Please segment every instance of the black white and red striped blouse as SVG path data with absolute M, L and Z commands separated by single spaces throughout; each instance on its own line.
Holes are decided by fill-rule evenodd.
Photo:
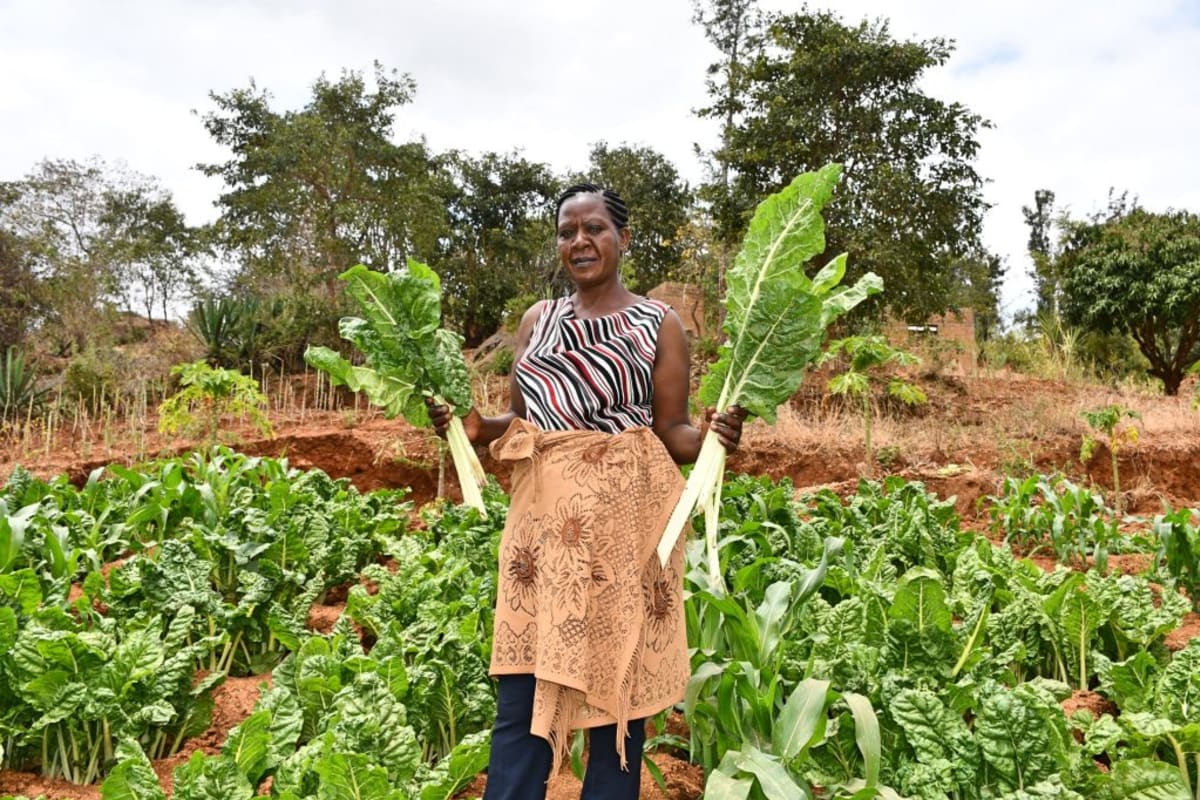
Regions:
M 577 319 L 570 297 L 549 301 L 537 320 L 524 355 L 513 369 L 526 407 L 526 418 L 543 430 L 590 430 L 619 433 L 634 426 L 652 426 L 653 374 L 657 337 L 667 306 L 648 297 L 618 312 L 593 319 Z

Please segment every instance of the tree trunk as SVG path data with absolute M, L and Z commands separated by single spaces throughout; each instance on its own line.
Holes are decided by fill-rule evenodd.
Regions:
M 1151 374 L 1162 379 L 1164 386 L 1164 394 L 1167 396 L 1176 396 L 1183 379 L 1183 371 L 1170 368 L 1164 368 L 1156 374 L 1152 369 Z

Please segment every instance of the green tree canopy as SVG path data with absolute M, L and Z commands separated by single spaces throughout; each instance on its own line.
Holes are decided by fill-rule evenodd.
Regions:
M 222 242 L 242 263 L 246 279 L 261 286 L 288 285 L 303 291 L 324 288 L 327 298 L 339 295 L 337 275 L 354 263 L 365 263 L 379 270 L 433 252 L 446 229 L 441 174 L 423 141 L 396 144 L 391 140 L 395 109 L 410 102 L 416 87 L 410 77 L 376 66 L 372 86 L 361 73 L 346 70 L 336 82 L 322 76 L 313 83 L 311 99 L 298 111 L 272 109 L 271 95 L 251 81 L 249 88 L 209 94 L 217 109 L 203 115 L 203 124 L 212 137 L 232 153 L 226 162 L 197 165 L 201 173 L 223 179 L 226 188 L 217 202 L 222 212 L 218 230 Z
M 203 115 L 204 126 L 216 142 L 230 150 L 225 162 L 197 165 L 200 172 L 224 180 L 225 188 L 217 203 L 222 212 L 211 238 L 239 268 L 233 279 L 239 296 L 252 296 L 270 310 L 262 335 L 264 346 L 285 364 L 298 365 L 308 343 L 337 344 L 336 324 L 345 309 L 338 274 L 357 262 L 380 270 L 402 265 L 409 256 L 429 260 L 448 233 L 445 174 L 422 140 L 395 144 L 392 129 L 396 109 L 410 102 L 416 87 L 410 78 L 376 64 L 372 82 L 356 71 L 346 71 L 335 81 L 321 75 L 313 84 L 309 100 L 300 110 L 276 110 L 269 93 L 251 82 L 248 88 L 209 94 L 217 109 Z
M 547 166 L 517 156 L 486 153 L 477 158 L 456 151 L 442 157 L 451 178 L 446 202 L 451 226 L 443 251 L 431 264 L 441 276 L 445 320 L 462 333 L 468 346 L 475 346 L 499 327 L 507 302 L 520 295 L 541 294 L 548 283 L 555 260 L 553 250 L 553 228 L 549 211 L 559 183 Z
M 1041 189 L 1034 192 L 1034 206 L 1022 206 L 1022 213 L 1029 231 L 1027 249 L 1033 263 L 1032 276 L 1036 287 L 1038 315 L 1058 313 L 1059 278 L 1055 269 L 1056 255 L 1052 233 L 1056 224 L 1054 209 L 1055 194 L 1052 190 Z
M 964 282 L 963 268 L 986 260 L 981 238 L 983 180 L 976 171 L 977 133 L 989 124 L 960 103 L 945 102 L 921 92 L 918 85 L 928 72 L 947 63 L 953 48 L 944 38 L 898 42 L 884 20 L 848 25 L 830 12 L 766 13 L 758 17 L 742 9 L 739 18 L 757 27 L 740 34 L 740 47 L 751 48 L 742 67 L 733 70 L 730 52 L 710 69 L 710 105 L 697 113 L 728 123 L 714 160 L 730 173 L 728 197 L 712 205 L 722 237 L 729 243 L 739 240 L 749 213 L 761 197 L 782 187 L 797 174 L 835 161 L 844 164 L 843 181 L 827 210 L 827 254 L 850 251 L 852 272 L 875 271 L 888 288 L 881 296 L 893 313 L 915 319 L 955 306 Z M 696 16 L 704 24 L 725 18 L 716 13 Z M 708 186 L 709 199 L 725 190 L 718 186 Z
M 103 303 L 115 301 L 118 287 L 117 271 L 107 259 L 104 218 L 106 185 L 104 164 L 97 159 L 84 163 L 68 160 L 44 160 L 21 180 L 6 185 L 2 224 L 19 240 L 36 281 L 34 291 L 43 310 L 42 329 L 51 348 L 64 354 L 83 349 L 89 335 L 94 336 Z
M 1064 316 L 1072 323 L 1100 333 L 1129 332 L 1150 364 L 1149 374 L 1162 380 L 1167 395 L 1175 395 L 1188 368 L 1200 354 L 1200 216 L 1184 211 L 1151 212 L 1139 206 L 1116 203 L 1105 218 L 1068 225 L 1058 265 L 1062 276 L 1062 303 Z
M 16 236 L 0 227 L 0 352 L 5 352 L 10 347 L 21 344 L 26 335 L 35 312 L 34 290 L 36 285 L 21 243 Z
M 172 304 L 189 296 L 195 283 L 195 256 L 203 248 L 196 230 L 188 226 L 181 212 L 167 193 L 150 181 L 140 184 L 111 191 L 106 198 L 105 222 L 117 234 L 107 245 L 111 257 L 117 265 L 122 294 L 130 308 L 138 302 L 149 320 L 158 306 L 164 321 L 171 316 Z
M 591 149 L 589 172 L 580 178 L 617 190 L 625 200 L 630 211 L 630 226 L 633 235 L 625 258 L 630 272 L 630 289 L 642 292 L 650 290 L 665 280 L 677 278 L 684 248 L 680 234 L 687 224 L 693 200 L 689 187 L 680 179 L 677 169 L 664 155 L 650 148 L 625 145 L 611 147 L 604 142 L 597 142 Z
M 169 194 L 152 179 L 93 158 L 85 163 L 68 160 L 44 160 L 21 180 L 0 185 L 0 228 L 9 231 L 8 247 L 26 281 L 13 286 L 28 304 L 39 308 L 37 323 L 53 347 L 63 353 L 79 350 L 99 335 L 98 321 L 111 309 L 150 312 L 156 303 L 164 307 L 185 295 L 193 231 L 187 227 Z

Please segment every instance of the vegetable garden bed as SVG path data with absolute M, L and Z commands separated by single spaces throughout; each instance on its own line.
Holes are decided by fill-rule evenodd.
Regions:
M 345 481 L 226 451 L 94 474 L 82 487 L 16 473 L 3 491 L 6 533 L 21 527 L 21 547 L 4 551 L 0 590 L 3 746 L 9 765 L 88 778 L 107 773 L 107 796 L 151 797 L 173 767 L 176 796 L 232 798 L 258 791 L 281 797 L 332 796 L 353 781 L 373 797 L 442 797 L 478 783 L 494 701 L 486 674 L 496 538 L 504 515 L 503 495 L 490 493 L 491 519 L 458 506 L 415 508 L 401 491 L 361 494 Z M 721 519 L 721 557 L 728 597 L 707 593 L 700 545 L 692 547 L 688 628 L 698 650 L 686 710 L 691 742 L 661 738 L 719 775 L 710 795 L 753 784 L 788 793 L 822 785 L 828 793 L 893 789 L 911 797 L 980 797 L 978 786 L 992 787 L 993 796 L 1140 797 L 1133 787 L 1150 783 L 1162 797 L 1194 796 L 1195 701 L 1200 700 L 1200 645 L 1182 625 L 1196 618 L 1151 535 L 1155 524 L 1126 526 L 1151 533 L 1108 544 L 1112 551 L 1141 546 L 1156 579 L 1062 569 L 1046 572 L 960 526 L 954 503 L 902 479 L 860 484 L 844 498 L 826 488 L 796 503 L 790 483 L 742 476 L 728 483 Z M 998 493 L 992 520 L 1026 519 L 1023 547 L 1064 524 L 1046 499 L 1020 510 Z M 0 793 L 96 798 L 96 786 L 71 789 L 5 770 Z M 697 772 L 661 758 L 671 797 L 698 797 Z M 998 526 L 992 539 L 1015 534 Z
M 692 757 L 715 772 L 728 752 L 726 789 L 757 775 L 737 765 L 763 766 L 740 755 L 747 742 L 786 768 L 791 780 L 821 783 L 831 793 L 870 777 L 854 734 L 857 722 L 844 694 L 866 697 L 880 727 L 879 783 L 919 796 L 980 797 L 971 786 L 991 784 L 997 797 L 1009 794 L 997 751 L 980 727 L 986 703 L 1018 705 L 1039 722 L 1018 737 L 1040 742 L 1058 774 L 1076 781 L 1075 793 L 1041 779 L 1025 786 L 1025 796 L 1129 796 L 1095 782 L 1108 773 L 1130 785 L 1136 775 L 1159 780 L 1158 797 L 1182 797 L 1179 751 L 1190 768 L 1191 794 L 1197 789 L 1192 731 L 1162 716 L 1173 690 L 1160 689 L 1171 664 L 1192 660 L 1198 617 L 1181 606 L 1165 557 L 1158 557 L 1154 518 L 1163 513 L 1163 497 L 1176 509 L 1196 507 L 1200 488 L 1200 436 L 1147 433 L 1121 464 L 1134 519 L 1117 526 L 1122 540 L 1108 547 L 1109 577 L 1080 571 L 1081 563 L 1095 563 L 1095 552 L 1067 553 L 1070 571 L 1053 572 L 1060 559 L 1052 535 L 1009 537 L 1017 552 L 1039 562 L 1036 569 L 1006 555 L 1004 527 L 993 528 L 988 496 L 1002 497 L 1001 473 L 1012 469 L 994 435 L 954 444 L 931 438 L 928 448 L 907 447 L 893 468 L 924 486 L 860 487 L 853 477 L 859 444 L 834 437 L 807 439 L 793 428 L 749 428 L 743 449 L 730 462 L 731 470 L 793 479 L 811 492 L 828 489 L 796 507 L 788 484 L 742 478 L 732 483 L 721 531 L 725 580 L 743 611 L 693 596 L 693 643 L 706 635 L 712 654 L 698 656 L 691 719 Z M 358 678 L 369 673 L 394 675 L 392 661 L 401 658 L 409 684 L 403 693 L 389 684 L 419 747 L 419 761 L 431 760 L 487 723 L 487 700 L 466 690 L 456 692 L 454 732 L 449 731 L 447 710 L 434 692 L 413 689 L 440 686 L 449 666 L 482 685 L 490 603 L 491 540 L 501 520 L 480 521 L 454 506 L 444 514 L 426 505 L 436 491 L 436 456 L 427 433 L 373 417 L 351 420 L 337 412 L 277 422 L 278 439 L 244 441 L 242 451 L 273 457 L 286 451 L 292 468 L 320 468 L 355 483 L 296 473 L 273 460 L 226 454 L 218 466 L 184 452 L 173 468 L 164 461 L 148 470 L 121 471 L 121 442 L 94 443 L 88 460 L 66 452 L 1 455 L 0 478 L 7 480 L 16 456 L 27 457 L 40 476 L 71 475 L 75 484 L 59 480 L 39 501 L 38 521 L 27 521 L 24 538 L 38 565 L 7 564 L 4 573 L 33 569 L 43 600 L 66 610 L 38 623 L 63 641 L 88 634 L 67 649 L 90 657 L 96 641 L 141 642 L 144 652 L 153 651 L 151 631 L 164 643 L 186 604 L 199 619 L 218 619 L 230 625 L 197 660 L 196 678 L 165 700 L 177 718 L 186 698 L 210 672 L 206 659 L 228 664 L 233 676 L 213 687 L 213 724 L 180 740 L 180 753 L 152 765 L 157 778 L 167 783 L 175 766 L 189 767 L 192 751 L 203 753 L 185 776 L 187 796 L 237 797 L 240 785 L 218 756 L 232 729 L 249 718 L 265 677 L 278 695 L 280 661 L 307 648 L 359 648 L 339 651 L 354 668 L 334 675 L 321 672 L 322 653 L 308 653 L 309 687 L 322 686 L 320 703 L 337 712 L 323 715 L 342 727 L 325 738 L 352 737 L 346 707 L 336 710 L 333 697 L 368 691 Z M 746 643 L 733 641 L 753 620 L 777 607 L 796 611 L 788 615 L 765 675 L 778 675 L 776 712 L 801 687 L 825 720 L 824 735 L 781 760 L 779 747 L 796 747 L 756 732 L 778 727 L 776 719 L 734 733 L 712 726 L 704 704 L 721 702 L 723 677 L 731 689 L 751 679 L 742 667 L 730 668 L 730 654 L 752 655 Z M 1017 400 L 1035 403 L 1045 387 L 1037 383 L 972 380 L 968 392 L 943 405 L 931 390 L 930 428 L 981 428 Z M 1107 453 L 1080 467 L 1077 429 L 1038 430 L 1022 460 L 1029 474 L 1063 472 L 1077 485 L 1103 494 Z M 293 753 L 305 748 L 309 766 L 260 782 L 259 792 L 282 792 L 299 783 L 301 798 L 326 776 L 363 769 L 365 776 L 380 775 L 371 764 L 333 760 L 304 722 Z M 947 727 L 939 738 L 964 749 L 947 760 L 962 773 L 929 771 L 937 753 L 917 750 L 921 732 L 904 713 L 911 701 L 931 710 L 933 697 L 966 727 Z M 341 548 L 312 548 L 278 572 L 262 562 L 279 543 L 254 537 L 280 526 L 295 540 L 322 539 L 316 517 L 369 529 L 370 536 L 338 536 Z M 100 797 L 98 785 L 71 788 L 29 772 L 0 772 L 0 796 Z M 171 748 L 181 723 L 159 705 L 148 719 L 120 723 L 147 747 Z M 1054 643 L 1052 609 L 1087 612 L 1088 658 L 1081 661 L 1068 641 Z M 29 630 L 31 594 L 7 581 L 4 601 L 17 625 L 0 624 L 0 646 Z M 917 589 L 932 599 L 941 586 L 942 602 L 923 633 L 913 632 L 900 609 Z M 698 798 L 698 767 L 667 761 L 660 757 L 671 798 Z M 842 550 L 829 559 L 817 589 L 801 601 L 799 586 L 820 562 L 819 542 L 829 535 L 844 538 Z M 184 584 L 163 576 L 202 572 L 209 592 L 155 599 L 155 586 Z M 1039 632 L 1018 657 L 1007 651 L 1001 621 L 1034 612 L 1020 630 Z M 397 784 L 404 779 L 404 758 L 355 745 L 354 750 L 386 761 Z M 36 728 L 46 715 L 12 717 L 16 703 L 5 694 L 0 720 Z M 313 514 L 298 509 L 330 503 L 337 497 L 360 510 L 354 514 Z M 47 537 L 65 528 L 82 554 L 59 556 Z M 772 605 L 767 590 L 780 580 L 794 582 L 787 603 Z M 246 596 L 269 589 L 284 608 L 250 607 Z M 963 781 L 937 795 L 912 792 L 919 778 L 921 782 Z M 1111 715 L 1096 723 L 1070 722 L 1079 705 Z M 101 474 L 89 489 L 86 478 L 101 461 L 116 461 L 119 470 Z M 976 604 L 989 595 L 992 603 L 970 650 L 966 646 L 982 617 Z M 191 572 L 185 551 L 202 555 L 215 566 Z M 25 768 L 39 769 L 41 747 L 22 750 Z M 35 498 L 25 493 L 10 509 L 11 487 L 3 504 L 10 517 Z M 887 666 L 904 643 L 910 662 L 900 671 Z M 1049 766 L 1039 754 L 1028 753 L 1032 779 Z M 102 578 L 64 580 L 67 572 L 93 573 L 100 564 Z M 142 544 L 108 541 L 114 528 Z M 265 763 L 279 761 L 285 748 L 271 744 Z M 1069 407 L 1073 402 L 1056 385 L 1053 403 Z M 1006 669 L 987 675 L 985 666 L 1010 657 Z M 140 683 L 126 693 L 147 708 Z M 290 704 L 278 698 L 257 720 Z M 647 771 L 647 797 L 662 796 Z M 100 736 L 101 770 L 112 763 Z M 1143 769 L 1147 757 L 1174 771 Z M 57 676 L 34 685 L 40 691 L 57 687 Z M 669 753 L 689 744 L 668 738 Z M 1042 523 L 1053 527 L 1055 514 L 1043 511 Z M 396 487 L 412 487 L 405 495 L 385 492 Z M 100 498 L 119 509 L 103 513 Z M 237 579 L 241 568 L 259 577 Z M 569 767 L 557 781 L 573 781 Z M 190 647 L 205 639 L 196 629 Z M 141 771 L 132 765 L 124 770 L 131 778 Z M 5 676 L 0 693 L 15 684 Z M 52 657 L 59 645 L 42 645 Z M 415 588 L 418 601 L 400 589 Z M 473 566 L 454 568 L 460 557 Z M 272 742 L 291 742 L 283 732 Z M 692 591 L 703 587 L 693 576 Z

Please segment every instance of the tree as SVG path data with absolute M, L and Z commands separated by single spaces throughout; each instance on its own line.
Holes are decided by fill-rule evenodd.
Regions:
M 1053 191 L 1042 189 L 1035 191 L 1033 207 L 1023 206 L 1022 213 L 1030 232 L 1027 248 L 1034 265 L 1032 276 L 1034 280 L 1037 294 L 1037 314 L 1058 313 L 1059 278 L 1055 272 L 1055 254 L 1052 234 L 1055 222 L 1053 215 L 1055 196 Z
M 114 261 L 128 306 L 139 301 L 148 319 L 153 319 L 156 304 L 164 321 L 170 318 L 173 304 L 185 298 L 195 281 L 194 258 L 201 248 L 196 231 L 188 226 L 170 196 L 153 183 L 143 183 L 107 193 L 104 221 L 113 234 L 107 245 L 108 255 Z
M 559 185 L 548 166 L 519 157 L 488 153 L 476 158 L 454 151 L 442 159 L 450 176 L 450 187 L 446 202 L 450 225 L 446 248 L 432 264 L 441 275 L 445 320 L 462 332 L 468 346 L 476 346 L 499 327 L 507 303 L 515 297 L 540 293 L 550 278 L 548 266 L 556 263 L 552 248 L 554 232 L 549 210 Z
M 721 141 L 730 141 L 735 124 L 745 109 L 743 97 L 747 62 L 761 44 L 762 17 L 752 0 L 713 0 L 707 9 L 701 0 L 693 0 L 693 22 L 702 26 L 708 39 L 723 57 L 707 67 L 706 87 L 713 104 L 698 113 L 721 121 Z M 720 157 L 719 151 L 703 154 L 708 162 L 711 180 L 700 189 L 700 196 L 711 205 L 714 218 L 728 227 L 718 231 L 724 241 L 736 243 L 744 229 L 743 215 L 754 208 L 753 202 L 747 207 L 737 206 L 730 187 L 730 159 Z
M 70 160 L 42 161 L 25 179 L 0 186 L 0 227 L 8 230 L 33 281 L 28 294 L 41 309 L 41 330 L 60 352 L 79 351 L 99 334 L 101 319 L 114 307 L 133 311 L 135 304 L 159 299 L 169 303 L 179 291 L 180 274 L 188 271 L 184 244 L 192 235 L 169 195 L 149 177 L 94 159 L 82 163 Z
M 1067 226 L 1060 255 L 1063 313 L 1069 322 L 1100 333 L 1129 332 L 1150 365 L 1149 374 L 1162 380 L 1166 395 L 1176 395 L 1186 370 L 1200 354 L 1200 217 L 1187 211 L 1150 212 L 1135 204 L 1130 207 L 1123 199 L 1111 204 L 1106 216 Z
M 251 81 L 249 88 L 209 94 L 217 109 L 202 116 L 204 126 L 217 143 L 231 151 L 228 161 L 197 165 L 200 172 L 224 180 L 225 190 L 217 202 L 222 212 L 214 236 L 219 245 L 242 263 L 235 281 L 240 293 L 283 302 L 267 336 L 287 351 L 280 357 L 289 364 L 302 364 L 300 355 L 309 341 L 337 342 L 336 323 L 342 313 L 340 273 L 357 262 L 379 270 L 401 266 L 410 255 L 430 262 L 447 234 L 445 177 L 423 141 L 394 144 L 392 130 L 396 109 L 410 102 L 416 87 L 411 78 L 377 64 L 370 84 L 360 72 L 346 71 L 335 81 L 322 75 L 312 84 L 311 97 L 301 110 L 273 109 L 270 94 Z
M 699 111 L 700 116 L 720 119 L 728 125 L 714 159 L 731 172 L 728 206 L 713 206 L 725 241 L 737 241 L 758 199 L 786 184 L 796 174 L 834 161 L 844 164 L 842 183 L 827 211 L 827 254 L 850 251 L 852 269 L 860 273 L 871 270 L 883 277 L 888 289 L 882 296 L 893 313 L 915 320 L 954 306 L 956 289 L 964 284 L 963 265 L 986 256 L 981 241 L 982 216 L 987 207 L 982 196 L 982 181 L 973 164 L 978 149 L 977 132 L 990 124 L 959 103 L 948 103 L 926 95 L 917 87 L 927 72 L 948 62 L 953 47 L 946 40 L 898 41 L 891 36 L 886 20 L 847 26 L 834 13 L 805 11 L 792 14 L 764 13 L 760 28 L 745 35 L 754 50 L 737 82 L 709 89 L 714 104 Z
M 218 109 L 203 115 L 204 126 L 214 139 L 233 153 L 224 163 L 197 165 L 201 173 L 223 179 L 226 189 L 219 199 L 224 244 L 241 258 L 251 273 L 263 280 L 283 276 L 307 289 L 324 286 L 333 297 L 339 273 L 359 261 L 378 269 L 403 264 L 406 257 L 433 249 L 445 226 L 441 188 L 429 185 L 438 175 L 424 142 L 392 143 L 395 109 L 410 102 L 416 87 L 409 76 L 386 71 L 376 63 L 373 88 L 359 72 L 347 71 L 335 82 L 322 75 L 313 83 L 311 100 L 299 111 L 277 111 L 271 107 L 271 95 L 251 81 L 249 88 L 209 94 Z
M 35 281 L 21 242 L 8 231 L 0 229 L 0 352 L 5 352 L 9 348 L 20 344 L 28 332 L 31 321 L 36 312 L 34 300 Z
M 1000 325 L 999 292 L 1006 270 L 1004 263 L 998 255 L 984 252 L 967 256 L 956 263 L 954 270 L 961 278 L 962 284 L 951 294 L 950 305 L 954 308 L 972 308 L 975 312 L 975 335 L 978 342 L 988 341 L 998 332 Z
M 680 232 L 687 223 L 692 202 L 691 190 L 680 178 L 675 166 L 664 156 L 651 148 L 625 145 L 610 147 L 603 141 L 593 145 L 590 155 L 590 172 L 585 177 L 593 182 L 618 190 L 630 210 L 630 226 L 634 234 L 625 258 L 630 271 L 630 289 L 643 292 L 650 290 L 663 281 L 675 278 L 682 261 L 683 244 L 680 240 Z
M 47 312 L 43 333 L 54 349 L 66 353 L 82 349 L 88 335 L 96 332 L 101 303 L 115 298 L 117 283 L 112 267 L 103 256 L 104 229 L 102 223 L 105 191 L 102 162 L 95 160 L 86 163 L 45 160 L 23 179 L 7 185 L 2 223 L 22 241 L 36 282 L 37 297 Z

